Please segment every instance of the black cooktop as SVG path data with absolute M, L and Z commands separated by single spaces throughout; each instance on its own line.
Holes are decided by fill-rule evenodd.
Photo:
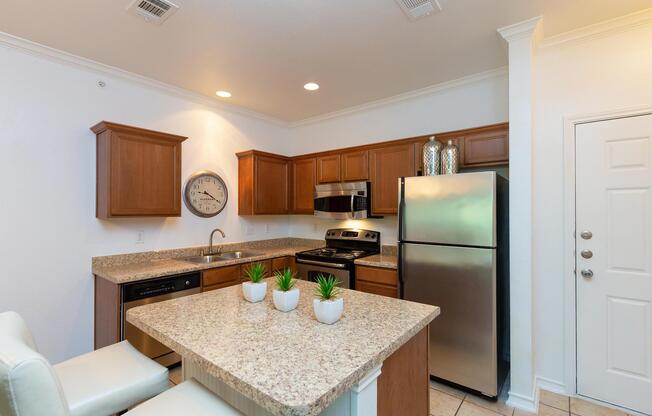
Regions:
M 372 255 L 380 252 L 380 233 L 368 230 L 350 229 L 331 229 L 326 232 L 326 247 L 304 251 L 296 254 L 297 258 L 302 259 L 329 262 L 352 262 L 356 259 L 363 257 Z

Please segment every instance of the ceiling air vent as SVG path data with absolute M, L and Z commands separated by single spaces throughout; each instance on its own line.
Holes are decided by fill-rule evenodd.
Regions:
M 433 13 L 436 13 L 442 10 L 441 6 L 438 0 L 395 0 L 410 20 L 416 20 L 423 17 L 427 16 Z
M 135 0 L 128 6 L 127 10 L 131 13 L 143 17 L 146 21 L 158 24 L 162 23 L 175 13 L 180 8 L 175 4 L 166 0 Z

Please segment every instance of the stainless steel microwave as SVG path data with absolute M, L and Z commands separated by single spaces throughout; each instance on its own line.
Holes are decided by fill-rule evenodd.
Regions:
M 347 183 L 337 183 L 318 185 L 315 187 L 314 200 L 314 215 L 317 217 L 335 219 L 361 219 L 370 218 L 371 201 L 370 196 L 371 187 L 369 182 L 351 182 Z

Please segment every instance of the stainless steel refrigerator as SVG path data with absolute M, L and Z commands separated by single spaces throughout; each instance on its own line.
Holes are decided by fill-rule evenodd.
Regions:
M 449 175 L 399 178 L 399 271 L 402 297 L 408 300 L 440 306 L 442 314 L 430 324 L 430 375 L 473 390 L 493 398 L 498 395 L 508 370 L 509 344 L 509 330 L 508 181 L 494 172 L 478 172 Z

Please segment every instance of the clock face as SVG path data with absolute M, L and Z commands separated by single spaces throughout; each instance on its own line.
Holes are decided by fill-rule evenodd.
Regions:
M 190 211 L 199 216 L 204 217 L 211 217 L 216 215 L 224 209 L 228 199 L 228 193 L 226 185 L 219 175 L 208 171 L 202 171 L 194 174 L 187 180 L 184 196 L 185 202 Z

